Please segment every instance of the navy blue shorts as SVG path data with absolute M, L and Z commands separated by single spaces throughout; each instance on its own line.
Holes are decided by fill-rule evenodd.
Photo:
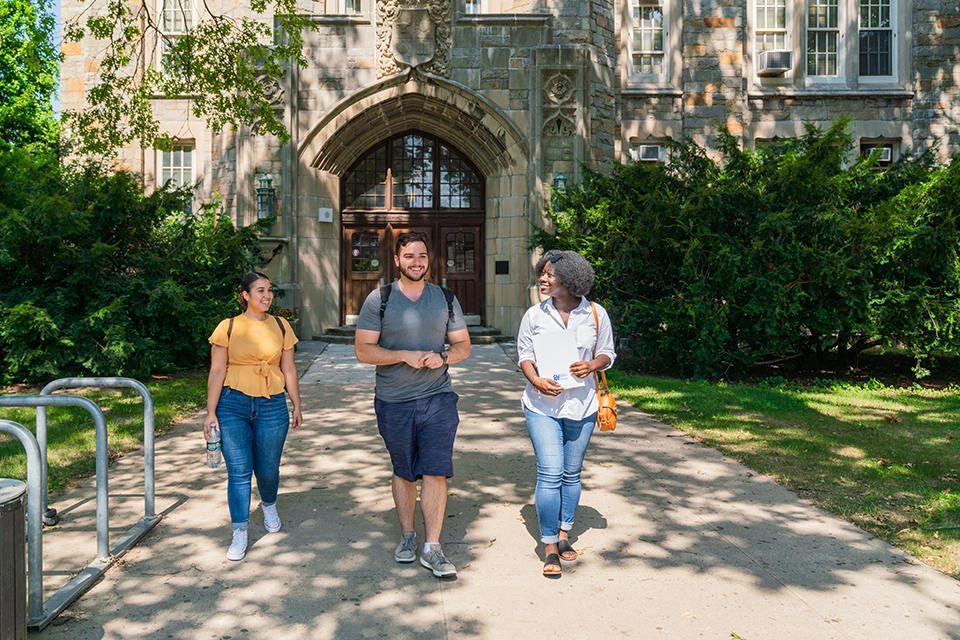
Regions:
M 375 398 L 375 408 L 379 431 L 390 454 L 395 475 L 409 482 L 414 482 L 425 475 L 449 477 L 453 476 L 452 452 L 459 421 L 457 407 L 458 395 L 453 392 L 446 392 L 407 402 L 391 403 Z

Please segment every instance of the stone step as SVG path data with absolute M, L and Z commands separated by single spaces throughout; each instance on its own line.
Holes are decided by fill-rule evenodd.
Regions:
M 504 335 L 498 328 L 479 326 L 468 326 L 468 330 L 472 344 L 489 344 L 514 341 L 513 336 Z M 327 329 L 323 334 L 313 336 L 312 339 L 336 344 L 354 344 L 356 326 L 341 326 Z

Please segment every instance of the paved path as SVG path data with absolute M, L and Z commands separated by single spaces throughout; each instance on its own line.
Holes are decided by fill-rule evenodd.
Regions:
M 470 359 L 452 368 L 462 416 L 442 542 L 447 555 L 460 568 L 456 580 L 438 580 L 418 564 L 398 565 L 392 559 L 399 532 L 389 489 L 390 470 L 373 414 L 373 369 L 355 362 L 352 347 L 303 342 L 301 387 L 306 425 L 287 440 L 279 502 L 283 531 L 266 535 L 255 497 L 247 559 L 237 563 L 224 558 L 230 535 L 224 471 L 205 468 L 199 414 L 157 440 L 157 508 L 165 520 L 86 595 L 43 632 L 30 637 L 78 640 L 143 638 L 208 639 L 401 639 L 696 638 L 760 640 L 960 638 L 960 583 L 798 498 L 782 487 L 638 411 L 623 406 L 616 433 L 595 433 L 584 469 L 584 490 L 573 544 L 583 554 L 555 580 L 542 577 L 533 497 L 536 466 L 518 403 L 523 377 L 500 345 L 474 346 Z M 64 522 L 44 537 L 48 592 L 91 559 L 95 550 L 92 482 L 58 500 Z M 142 475 L 136 453 L 117 461 L 111 469 L 111 528 L 118 536 L 142 511 Z

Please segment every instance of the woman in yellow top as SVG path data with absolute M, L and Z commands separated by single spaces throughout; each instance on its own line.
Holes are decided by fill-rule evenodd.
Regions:
M 292 429 L 297 430 L 302 424 L 301 403 L 294 357 L 294 346 L 298 340 L 286 320 L 268 314 L 274 296 L 268 276 L 254 271 L 243 278 L 238 301 L 245 310 L 241 315 L 221 321 L 209 339 L 211 346 L 211 364 L 207 393 L 207 415 L 204 425 L 204 436 L 210 440 L 213 428 L 219 428 L 228 477 L 228 502 L 234 536 L 226 556 L 231 560 L 240 560 L 245 556 L 251 496 L 251 474 L 256 476 L 266 531 L 279 532 L 281 523 L 276 506 L 279 483 L 280 460 L 290 421 L 284 390 L 288 393 L 293 404 Z

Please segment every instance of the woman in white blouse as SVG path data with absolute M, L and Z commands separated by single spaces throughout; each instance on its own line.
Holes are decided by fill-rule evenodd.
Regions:
M 517 338 L 519 364 L 528 381 L 522 399 L 528 429 L 536 454 L 538 478 L 534 494 L 541 538 L 545 546 L 544 575 L 558 575 L 563 571 L 559 560 L 573 561 L 578 555 L 569 542 L 569 532 L 572 528 L 581 492 L 580 478 L 583 461 L 596 421 L 598 402 L 595 384 L 588 376 L 611 367 L 616 357 L 610 320 L 604 308 L 594 303 L 596 314 L 586 296 L 593 284 L 594 272 L 588 261 L 577 252 L 552 250 L 546 253 L 536 265 L 540 293 L 548 299 L 526 311 L 521 322 Z M 554 380 L 538 376 L 533 336 L 559 331 L 572 331 L 579 358 L 569 366 L 570 373 L 583 385 L 566 388 Z

